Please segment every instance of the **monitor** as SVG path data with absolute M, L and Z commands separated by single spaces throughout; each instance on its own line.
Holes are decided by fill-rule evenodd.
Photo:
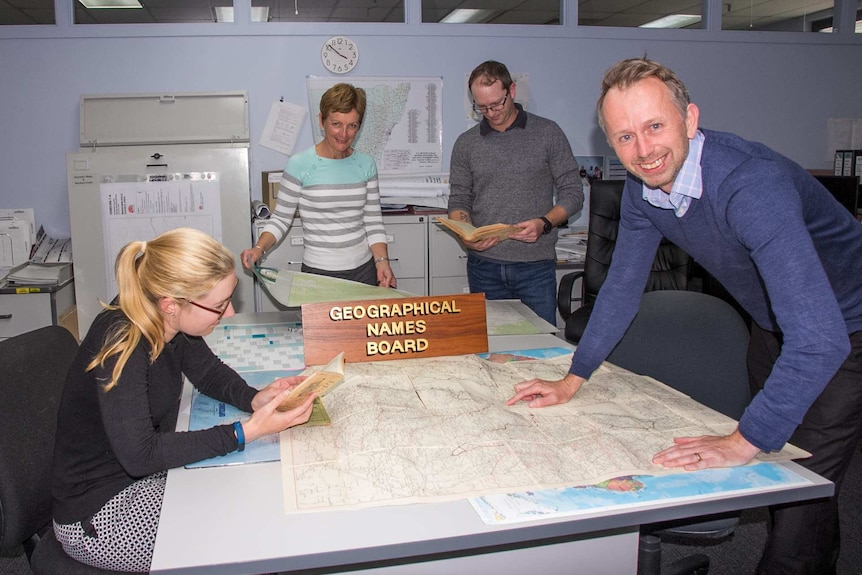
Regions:
M 855 216 L 857 215 L 859 182 L 858 178 L 853 176 L 818 175 L 814 177 L 843 205 Z

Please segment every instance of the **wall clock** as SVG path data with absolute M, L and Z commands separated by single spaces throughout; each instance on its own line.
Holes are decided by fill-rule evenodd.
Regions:
M 349 38 L 344 36 L 334 36 L 323 43 L 321 50 L 321 57 L 324 67 L 335 74 L 343 74 L 349 72 L 356 66 L 359 56 L 359 51 L 355 42 Z

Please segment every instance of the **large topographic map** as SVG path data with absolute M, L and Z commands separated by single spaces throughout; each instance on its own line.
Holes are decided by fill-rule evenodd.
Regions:
M 442 171 L 442 78 L 394 78 L 352 77 L 345 81 L 366 91 L 367 105 L 361 129 L 354 145 L 357 150 L 374 157 L 380 174 L 392 174 L 438 172 Z M 315 143 L 321 141 L 323 136 L 317 117 L 319 112 L 319 103 L 324 92 L 333 85 L 346 79 L 312 76 L 307 79 L 310 109 Z
M 489 359 L 467 356 L 346 364 L 344 383 L 322 399 L 333 423 L 329 427 L 295 428 L 281 433 L 281 452 L 286 512 L 410 503 L 467 498 L 477 495 L 593 484 L 623 475 L 667 473 L 650 462 L 652 456 L 679 436 L 730 433 L 736 422 L 653 380 L 604 363 L 569 403 L 535 410 L 525 405 L 505 406 L 515 384 L 531 378 L 560 379 L 569 368 L 571 354 L 545 359 L 518 358 L 510 354 L 492 354 Z M 789 447 L 779 453 L 762 456 L 764 460 L 783 460 L 800 455 Z

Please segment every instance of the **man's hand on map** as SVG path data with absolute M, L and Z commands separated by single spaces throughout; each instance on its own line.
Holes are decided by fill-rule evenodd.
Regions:
M 260 408 L 256 409 L 250 419 L 242 423 L 245 439 L 247 443 L 264 436 L 280 432 L 290 427 L 304 423 L 309 419 L 312 411 L 314 398 L 318 396 L 312 392 L 300 405 L 287 411 L 277 411 L 278 407 L 290 393 L 295 385 L 291 385 L 274 395 L 272 399 Z
M 727 436 L 675 437 L 673 446 L 659 452 L 653 457 L 652 462 L 668 468 L 677 468 L 681 467 L 689 471 L 717 467 L 731 467 L 747 464 L 761 451 L 749 442 L 737 430 Z
M 575 395 L 585 380 L 572 374 L 568 374 L 563 379 L 554 381 L 534 379 L 518 383 L 514 387 L 516 394 L 507 401 L 506 405 L 510 406 L 522 401 L 527 401 L 530 407 L 542 407 L 567 402 Z

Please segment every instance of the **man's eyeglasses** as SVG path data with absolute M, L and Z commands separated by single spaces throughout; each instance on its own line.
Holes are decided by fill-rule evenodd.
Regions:
M 499 102 L 486 106 L 477 106 L 475 102 L 473 102 L 473 108 L 474 112 L 478 113 L 483 115 L 489 112 L 497 112 L 503 109 L 507 101 L 509 95 L 508 90 L 506 96 Z

